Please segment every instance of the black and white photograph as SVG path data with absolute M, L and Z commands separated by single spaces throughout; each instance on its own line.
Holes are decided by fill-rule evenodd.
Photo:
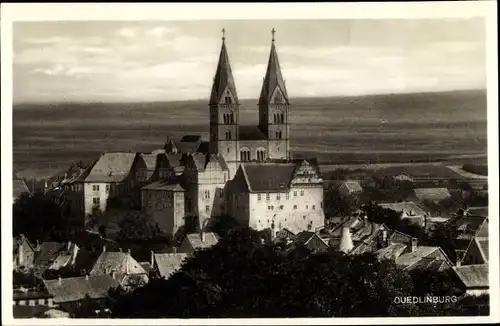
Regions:
M 206 9 L 195 10 L 192 4 L 134 5 L 152 13 L 153 19 L 138 19 L 125 4 L 90 5 L 77 17 L 77 5 L 66 4 L 67 16 L 56 9 L 44 19 L 31 11 L 30 19 L 13 19 L 16 5 L 2 6 L 2 246 L 13 247 L 12 256 L 2 254 L 2 304 L 11 325 L 52 317 L 55 324 L 67 319 L 150 320 L 199 320 L 232 320 L 236 323 L 259 318 L 315 323 L 315 318 L 344 324 L 343 318 L 355 317 L 356 325 L 394 316 L 418 324 L 422 317 L 468 317 L 462 321 L 498 320 L 498 175 L 498 120 L 496 48 L 496 5 L 490 1 L 435 3 L 437 12 L 453 8 L 448 15 L 432 14 L 433 3 L 406 3 L 406 16 L 370 14 L 369 6 L 384 10 L 385 3 L 360 4 L 356 15 L 339 4 L 309 4 L 314 15 L 303 9 L 303 16 L 284 16 L 287 4 L 232 4 L 198 4 Z M 409 15 L 426 7 L 430 17 Z M 27 16 L 30 6 L 17 5 L 17 14 L 23 9 Z M 323 13 L 338 10 L 330 17 Z

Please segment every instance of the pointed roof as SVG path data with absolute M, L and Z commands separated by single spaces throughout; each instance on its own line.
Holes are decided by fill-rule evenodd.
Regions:
M 272 102 L 272 98 L 274 94 L 277 87 L 280 89 L 284 103 L 289 104 L 289 100 L 286 89 L 285 83 L 282 75 L 275 44 L 274 37 L 274 28 L 273 30 L 273 37 L 269 59 L 267 69 L 262 88 L 261 93 L 259 100 L 259 105 L 264 104 L 268 104 Z
M 218 63 L 216 73 L 214 79 L 210 100 L 209 105 L 216 105 L 220 102 L 225 90 L 229 89 L 234 100 L 234 104 L 239 104 L 236 88 L 233 76 L 225 43 L 225 36 L 221 39 L 223 40 Z

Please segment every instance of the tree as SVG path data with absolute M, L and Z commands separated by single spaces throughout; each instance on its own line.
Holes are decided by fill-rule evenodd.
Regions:
M 119 223 L 120 230 L 117 236 L 117 241 L 124 242 L 159 242 L 168 240 L 166 236 L 155 221 L 147 218 L 139 211 L 123 211 L 124 215 Z
M 31 241 L 50 239 L 53 233 L 58 230 L 64 229 L 65 223 L 61 215 L 60 207 L 45 196 L 41 194 L 35 194 L 31 196 L 24 194 L 13 203 L 13 232 L 15 236 L 23 234 Z
M 326 217 L 341 216 L 351 216 L 360 206 L 360 201 L 355 195 L 351 195 L 344 197 L 340 195 L 337 188 L 333 184 L 329 184 L 326 188 L 324 192 L 324 209 Z

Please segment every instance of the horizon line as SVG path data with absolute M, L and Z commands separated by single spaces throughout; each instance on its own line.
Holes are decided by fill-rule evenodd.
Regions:
M 21 105 L 67 104 L 127 104 L 142 103 L 140 104 L 149 103 L 166 103 L 187 102 L 209 100 L 209 97 L 204 97 L 202 98 L 183 99 L 175 100 L 147 100 L 139 101 L 133 100 L 129 101 L 97 100 L 82 101 L 80 100 L 68 100 L 46 101 L 26 101 L 12 102 L 12 106 Z M 290 97 L 290 99 L 300 100 L 305 99 L 317 99 L 340 98 L 353 98 L 374 96 L 401 95 L 424 94 L 430 94 L 462 92 L 486 92 L 488 88 L 469 88 L 465 89 L 460 89 L 436 91 L 420 91 L 398 92 L 376 93 L 369 93 L 353 95 L 331 95 L 309 96 Z M 258 97 L 252 97 L 250 98 L 241 98 L 238 100 L 245 101 L 254 100 L 258 101 Z

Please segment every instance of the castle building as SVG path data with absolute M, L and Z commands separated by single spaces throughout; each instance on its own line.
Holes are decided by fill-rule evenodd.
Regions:
M 198 135 L 186 135 L 179 140 L 168 139 L 163 149 L 150 153 L 131 153 L 124 158 L 106 153 L 80 177 L 84 193 L 85 213 L 89 212 L 91 207 L 108 200 L 108 196 L 95 199 L 96 187 L 108 189 L 114 188 L 107 184 L 122 185 L 125 190 L 140 188 L 141 209 L 146 216 L 156 221 L 166 234 L 173 235 L 184 226 L 189 229 L 202 230 L 210 219 L 223 215 L 230 215 L 243 224 L 257 230 L 271 229 L 274 235 L 284 229 L 297 233 L 303 231 L 315 231 L 324 225 L 323 196 L 323 183 L 316 160 L 293 160 L 290 150 L 290 115 L 291 105 L 278 58 L 273 29 L 271 46 L 268 63 L 258 101 L 258 125 L 245 125 L 240 119 L 240 103 L 231 67 L 223 29 L 222 45 L 209 100 L 209 140 L 205 141 Z M 113 167 L 117 163 L 120 169 Z

